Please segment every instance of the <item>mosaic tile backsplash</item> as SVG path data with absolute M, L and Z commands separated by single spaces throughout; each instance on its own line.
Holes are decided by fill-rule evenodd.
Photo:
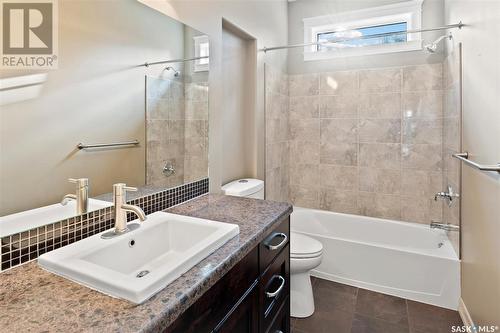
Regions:
M 0 250 L 1 260 L 1 271 L 8 269 L 33 260 L 44 253 L 48 252 L 114 227 L 113 207 L 106 208 L 39 227 L 8 236 L 2 237 Z M 163 210 L 201 195 L 208 193 L 208 177 L 198 181 L 167 189 L 128 201 L 128 203 L 140 206 L 147 215 L 154 212 Z M 134 218 L 130 213 L 129 220 Z

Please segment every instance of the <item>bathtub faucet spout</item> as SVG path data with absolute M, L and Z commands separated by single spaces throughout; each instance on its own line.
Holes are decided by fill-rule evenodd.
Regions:
M 446 224 L 433 221 L 430 224 L 430 228 L 433 229 L 441 229 L 447 231 L 459 231 L 460 229 L 461 228 L 457 225 L 453 225 L 448 223 Z

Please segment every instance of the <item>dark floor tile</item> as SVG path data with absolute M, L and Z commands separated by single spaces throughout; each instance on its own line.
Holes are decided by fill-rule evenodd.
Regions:
M 356 300 L 357 288 L 325 280 L 318 279 L 313 289 L 316 310 L 328 313 L 332 313 L 336 311 L 343 311 L 353 313 L 355 308 Z
M 315 304 L 317 311 L 328 313 L 332 313 L 336 311 L 343 311 L 351 313 L 354 313 L 355 306 L 356 300 L 356 296 L 352 295 L 337 293 L 326 290 L 319 290 L 314 293 L 314 298 Z
M 311 317 L 300 319 L 295 319 L 293 328 L 294 332 L 321 333 L 350 333 L 353 317 L 353 313 L 338 310 L 333 312 L 328 312 L 322 311 L 322 309 L 317 307 L 315 312 Z
M 310 332 L 303 331 L 295 328 L 291 328 L 291 333 L 308 333 Z
M 351 328 L 357 291 L 357 288 L 313 277 L 312 280 L 315 303 L 315 311 L 313 315 L 307 318 L 292 318 L 292 322 L 293 332 L 302 333 L 349 333 Z
M 375 292 L 359 288 L 356 305 L 355 312 L 372 318 L 379 319 L 392 323 L 400 325 L 408 326 L 408 320 L 406 300 L 404 299 Z
M 379 319 L 377 319 L 361 315 L 362 314 L 355 314 L 354 319 L 352 325 L 351 333 L 408 333 L 409 331 L 408 326 L 395 324 Z
M 321 289 L 325 288 L 337 293 L 340 293 L 353 295 L 357 295 L 358 289 L 358 288 L 343 284 L 323 279 L 317 278 L 313 278 L 315 282 L 314 283 L 314 289 Z
M 458 312 L 398 298 L 329 281 L 313 277 L 312 281 L 316 310 L 313 316 L 304 319 L 292 318 L 291 324 L 293 333 L 342 333 L 346 332 L 357 333 L 449 333 L 452 325 L 462 325 Z
M 451 310 L 409 300 L 407 301 L 408 309 L 408 315 L 410 328 L 412 332 L 441 333 L 447 333 L 451 332 L 451 326 L 456 326 L 463 325 L 460 317 L 457 311 Z
M 421 330 L 413 328 L 410 327 L 410 332 L 408 333 L 427 333 L 427 331 L 423 330 Z M 450 331 L 446 331 L 446 333 L 450 333 L 452 331 L 448 330 Z

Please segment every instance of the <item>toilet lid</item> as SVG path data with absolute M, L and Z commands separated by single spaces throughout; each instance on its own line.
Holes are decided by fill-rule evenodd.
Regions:
M 322 243 L 317 240 L 305 235 L 294 232 L 289 233 L 291 238 L 290 242 L 291 246 L 290 253 L 291 251 L 291 256 L 296 257 L 312 257 L 320 255 L 322 251 L 323 247 Z

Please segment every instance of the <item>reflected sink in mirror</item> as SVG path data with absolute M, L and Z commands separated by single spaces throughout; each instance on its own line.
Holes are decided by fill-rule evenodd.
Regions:
M 239 233 L 238 225 L 160 212 L 149 214 L 147 220 L 141 223 L 136 220 L 130 223 L 140 224 L 138 228 L 111 239 L 102 239 L 101 233 L 40 256 L 38 262 L 41 267 L 49 271 L 111 296 L 125 299 L 135 303 L 142 303 L 172 282 Z
M 17 213 L 0 217 L 0 237 L 11 235 L 42 226 L 53 223 L 76 216 L 76 201 L 70 199 L 65 206 L 59 203 Z M 90 212 L 112 206 L 111 202 L 104 201 L 93 199 L 89 199 L 88 204 L 88 212 Z

